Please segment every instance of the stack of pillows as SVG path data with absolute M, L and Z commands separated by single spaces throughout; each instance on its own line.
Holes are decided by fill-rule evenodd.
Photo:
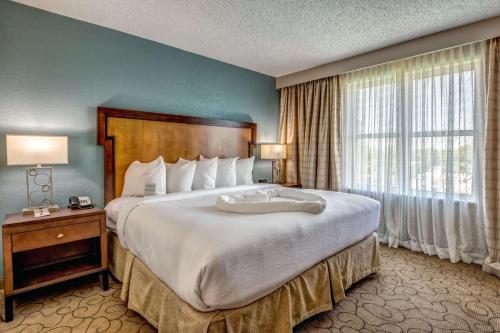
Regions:
M 200 155 L 200 161 L 191 161 L 180 158 L 176 163 L 165 163 L 161 155 L 155 160 L 148 163 L 142 163 L 138 161 L 133 162 L 128 168 L 126 172 L 122 197 L 133 196 L 142 196 L 166 194 L 166 193 L 187 192 L 194 190 L 211 189 L 219 187 L 227 187 L 241 185 L 253 184 L 252 176 L 255 157 L 245 158 L 235 158 L 219 159 L 218 157 L 207 159 Z

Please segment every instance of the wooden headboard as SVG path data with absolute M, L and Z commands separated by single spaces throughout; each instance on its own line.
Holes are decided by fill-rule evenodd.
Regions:
M 97 125 L 98 129 L 98 144 L 104 146 L 104 191 L 106 203 L 121 195 L 125 172 L 129 165 L 134 161 L 149 162 L 162 155 L 166 162 L 174 163 L 179 157 L 192 160 L 197 158 L 201 154 L 206 157 L 247 157 L 251 155 L 250 146 L 256 143 L 257 127 L 255 123 L 185 116 L 110 108 L 98 107 Z

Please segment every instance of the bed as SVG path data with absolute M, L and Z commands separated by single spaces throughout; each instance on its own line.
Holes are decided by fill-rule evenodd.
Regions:
M 215 201 L 220 194 L 251 191 L 276 185 L 249 185 L 141 198 L 119 198 L 123 185 L 123 177 L 127 166 L 134 160 L 150 160 L 161 154 L 170 163 L 179 157 L 193 160 L 200 154 L 207 156 L 248 156 L 255 141 L 257 128 L 255 124 L 103 108 L 98 108 L 99 142 L 104 146 L 105 160 L 105 190 L 108 214 L 110 269 L 113 276 L 123 283 L 121 296 L 129 308 L 139 313 L 162 332 L 290 332 L 294 325 L 313 315 L 330 309 L 345 297 L 344 291 L 354 283 L 379 270 L 380 263 L 378 241 L 374 232 L 378 226 L 379 206 L 377 202 L 361 196 L 326 191 L 320 193 L 330 202 L 324 212 L 318 215 L 299 212 L 285 212 L 269 214 L 236 214 L 217 211 Z

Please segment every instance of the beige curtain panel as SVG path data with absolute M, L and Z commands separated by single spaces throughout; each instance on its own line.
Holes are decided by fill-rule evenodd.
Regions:
M 288 182 L 298 182 L 305 188 L 340 190 L 341 167 L 340 152 L 341 147 L 340 88 L 338 77 L 331 77 L 284 88 L 281 91 L 279 128 L 278 137 L 280 143 L 287 144 L 287 160 L 282 162 L 280 169 L 280 180 Z
M 485 226 L 487 246 L 489 254 L 483 265 L 483 270 L 500 278 L 500 144 L 499 146 L 500 138 L 500 38 L 496 38 L 488 41 L 488 56 L 487 89 L 487 101 L 485 119 L 485 150 L 484 154 L 485 178 L 484 184 L 485 210 Z

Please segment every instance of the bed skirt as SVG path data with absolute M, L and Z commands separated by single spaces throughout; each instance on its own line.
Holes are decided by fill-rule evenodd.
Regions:
M 333 304 L 345 300 L 345 292 L 351 285 L 367 276 L 380 270 L 380 253 L 378 239 L 375 233 L 362 241 L 349 247 L 322 261 L 276 290 L 249 305 L 235 309 L 200 312 L 179 298 L 136 257 L 130 252 L 122 247 L 117 236 L 113 232 L 108 232 L 109 242 L 109 266 L 111 274 L 122 283 L 121 297 L 130 309 L 136 311 L 161 332 L 213 333 L 228 332 L 263 332 L 290 333 L 295 325 L 316 314 L 333 309 Z

